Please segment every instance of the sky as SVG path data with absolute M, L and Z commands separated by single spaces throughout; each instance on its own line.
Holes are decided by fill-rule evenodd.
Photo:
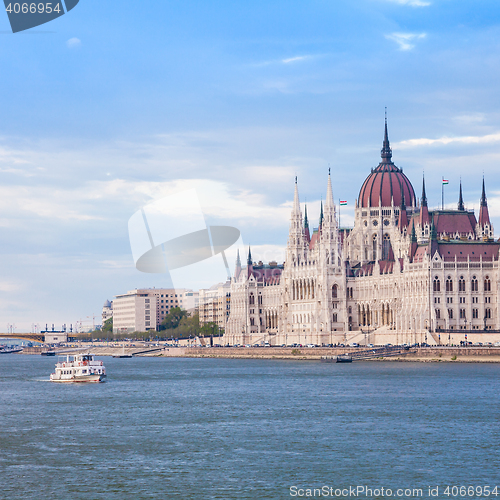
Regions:
M 447 206 L 456 206 L 461 178 L 467 209 L 478 209 L 483 174 L 493 223 L 500 230 L 500 78 L 500 4 L 496 1 L 424 0 L 192 1 L 81 0 L 72 11 L 45 25 L 12 35 L 5 11 L 0 17 L 0 330 L 31 331 L 33 325 L 99 323 L 103 301 L 135 288 L 169 286 L 167 275 L 142 273 L 135 268 L 128 232 L 128 220 L 142 207 L 179 192 L 197 188 L 206 225 L 229 225 L 241 230 L 240 248 L 251 246 L 254 260 L 283 260 L 296 175 L 301 202 L 307 203 L 309 219 L 317 225 L 321 197 L 325 196 L 329 166 L 335 198 L 349 201 L 340 210 L 341 225 L 353 225 L 354 204 L 364 179 L 379 162 L 386 106 L 394 164 L 403 168 L 419 196 L 424 172 L 430 208 L 441 204 L 441 177 L 450 180 L 444 194 Z M 225 278 L 220 255 L 171 277 L 176 287 L 205 288 Z M 228 258 L 231 269 L 235 265 L 233 253 Z

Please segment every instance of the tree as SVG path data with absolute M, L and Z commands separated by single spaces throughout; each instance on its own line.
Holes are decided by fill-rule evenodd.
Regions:
M 112 317 L 105 320 L 105 321 L 102 328 L 102 332 L 107 332 L 112 333 L 113 331 L 113 319 Z
M 188 315 L 187 311 L 184 310 L 179 307 L 174 307 L 168 313 L 163 320 L 161 324 L 164 328 L 169 329 L 177 329 L 184 317 L 185 319 Z

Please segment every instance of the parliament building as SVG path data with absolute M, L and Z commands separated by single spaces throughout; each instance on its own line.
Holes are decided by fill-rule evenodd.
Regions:
M 225 330 L 225 340 L 231 344 L 318 345 L 345 343 L 373 344 L 398 343 L 458 344 L 462 341 L 492 342 L 500 339 L 498 272 L 500 242 L 495 240 L 488 210 L 484 179 L 478 216 L 464 207 L 461 185 L 456 209 L 429 210 L 424 179 L 420 200 L 416 196 L 413 186 L 402 170 L 393 163 L 386 123 L 380 164 L 370 172 L 362 185 L 356 202 L 354 229 L 339 229 L 330 173 L 328 177 L 325 202 L 322 206 L 318 229 L 310 226 L 306 208 L 303 215 L 300 205 L 297 179 L 284 265 L 252 263 L 250 249 L 246 267 L 238 260 L 230 287 L 231 307 Z

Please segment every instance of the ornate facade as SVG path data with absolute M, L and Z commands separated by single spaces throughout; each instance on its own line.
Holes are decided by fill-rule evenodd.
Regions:
M 393 163 L 386 122 L 380 163 L 367 177 L 360 190 L 355 209 L 355 221 L 353 230 L 339 229 L 329 172 L 325 204 L 322 208 L 318 228 L 311 231 L 306 208 L 303 218 L 296 179 L 285 265 L 253 263 L 250 252 L 246 268 L 237 267 L 231 286 L 231 310 L 226 329 L 226 341 L 233 344 L 260 344 L 268 341 L 271 345 L 357 343 L 457 343 L 464 340 L 497 340 L 495 330 L 500 330 L 498 272 L 500 243 L 495 241 L 486 198 L 484 178 L 478 220 L 472 210 L 465 210 L 461 184 L 457 210 L 429 210 L 423 181 L 421 199 L 417 200 L 413 186 L 402 170 Z

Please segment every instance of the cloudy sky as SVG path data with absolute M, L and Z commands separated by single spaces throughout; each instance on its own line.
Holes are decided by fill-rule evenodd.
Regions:
M 389 131 L 394 160 L 412 181 L 419 195 L 424 171 L 430 206 L 440 205 L 442 176 L 447 177 L 446 204 L 455 205 L 461 176 L 467 207 L 477 209 L 483 172 L 494 224 L 500 229 L 500 5 L 497 0 L 357 0 L 151 1 L 81 0 L 76 9 L 52 22 L 26 32 L 11 34 L 6 13 L 0 16 L 0 228 L 1 236 L 0 331 L 15 323 L 17 331 L 30 331 L 32 324 L 89 322 L 95 313 L 98 321 L 104 300 L 138 287 L 166 286 L 168 279 L 163 275 L 143 274 L 135 269 L 128 236 L 128 219 L 144 205 L 176 192 L 197 188 L 207 223 L 238 226 L 245 245 L 252 244 L 254 258 L 279 259 L 286 241 L 295 174 L 298 178 L 301 201 L 307 201 L 310 220 L 317 221 L 321 196 L 325 196 L 328 165 L 332 170 L 335 199 L 349 200 L 341 212 L 342 225 L 352 224 L 354 203 L 363 180 L 378 163 L 383 134 L 384 106 L 388 107 Z M 208 287 L 219 277 L 204 266 L 175 278 L 176 287 Z

